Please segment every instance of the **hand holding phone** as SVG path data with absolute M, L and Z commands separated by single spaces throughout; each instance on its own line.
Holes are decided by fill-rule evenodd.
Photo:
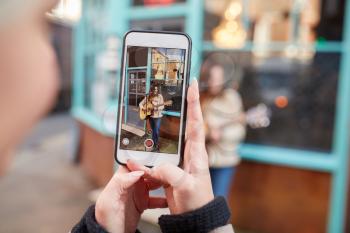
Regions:
M 128 169 L 132 171 L 143 171 L 147 180 L 155 185 L 158 183 L 158 187 L 163 186 L 165 190 L 167 201 L 171 214 L 179 214 L 191 211 L 200 208 L 214 199 L 208 164 L 208 155 L 205 148 L 205 137 L 203 119 L 199 101 L 198 82 L 194 80 L 188 91 L 188 106 L 187 131 L 184 159 L 183 168 L 182 169 L 170 163 L 164 163 L 151 169 L 139 164 L 135 161 L 129 160 L 127 164 Z
M 203 120 L 199 100 L 198 85 L 197 81 L 193 81 L 189 88 L 187 100 L 188 104 L 188 113 L 186 146 L 184 157 L 184 170 L 171 163 L 164 163 L 151 169 L 131 160 L 127 160 L 127 167 L 123 166 L 119 166 L 119 168 L 98 199 L 96 206 L 95 214 L 97 222 L 111 232 L 117 231 L 134 232 L 141 214 L 145 209 L 152 208 L 163 208 L 168 206 L 172 214 L 179 214 L 191 211 L 200 208 L 214 199 L 211 183 L 208 164 L 208 156 L 206 151 L 204 142 L 205 138 L 203 124 Z M 166 199 L 159 197 L 149 197 L 149 191 L 161 187 L 165 187 Z
M 97 222 L 109 232 L 135 232 L 138 222 L 143 211 L 147 209 L 158 208 L 163 208 L 167 207 L 166 199 L 159 197 L 153 197 L 149 196 L 150 187 L 157 185 L 157 184 L 150 182 L 146 182 L 141 176 L 145 173 L 141 171 L 130 172 L 125 166 L 120 166 L 117 171 L 99 196 L 95 206 L 95 217 Z

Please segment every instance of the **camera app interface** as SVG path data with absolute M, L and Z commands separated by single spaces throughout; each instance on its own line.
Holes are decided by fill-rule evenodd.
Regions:
M 158 153 L 177 154 L 179 149 L 182 107 L 185 69 L 185 56 L 186 50 L 182 49 L 166 48 L 158 48 L 127 46 L 126 66 L 123 97 L 121 106 L 122 112 L 120 139 L 120 149 L 128 150 L 154 152 Z

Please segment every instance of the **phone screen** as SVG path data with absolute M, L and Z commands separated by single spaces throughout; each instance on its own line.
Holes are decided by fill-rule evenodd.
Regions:
M 119 129 L 119 150 L 125 150 L 173 154 L 178 154 L 181 148 L 182 120 L 185 88 L 186 84 L 186 50 L 177 48 L 146 47 L 134 46 L 128 46 L 126 50 L 126 55 L 122 98 L 120 107 L 121 117 L 121 126 Z

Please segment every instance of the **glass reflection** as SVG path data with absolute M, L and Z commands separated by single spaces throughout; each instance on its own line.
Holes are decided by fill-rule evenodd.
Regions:
M 205 61 L 211 60 L 222 65 L 225 69 L 225 73 L 227 85 L 233 80 L 240 80 L 240 86 L 239 91 L 242 96 L 244 107 L 247 110 L 261 103 L 267 105 L 271 112 L 270 126 L 266 128 L 254 129 L 248 127 L 246 142 L 250 143 L 301 149 L 324 151 L 331 151 L 332 145 L 335 111 L 336 94 L 338 78 L 338 73 L 341 55 L 338 53 L 317 53 L 307 62 L 280 56 L 270 57 L 262 59 L 258 58 L 251 52 L 221 52 L 219 53 L 209 53 L 205 54 Z

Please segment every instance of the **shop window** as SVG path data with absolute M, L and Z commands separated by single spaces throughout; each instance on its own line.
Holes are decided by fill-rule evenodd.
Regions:
M 129 94 L 128 98 L 129 102 L 128 105 L 136 107 L 138 107 L 138 104 L 141 102 L 145 95 L 146 85 L 146 70 L 139 70 L 137 71 L 129 71 L 129 75 L 128 82 L 129 88 L 128 90 Z
M 329 152 L 332 148 L 333 135 L 335 118 L 336 94 L 341 56 L 339 53 L 334 52 L 330 53 L 320 52 L 316 52 L 310 60 L 306 61 L 277 56 L 265 58 L 257 58 L 253 52 L 224 52 L 222 53 L 209 53 L 205 54 L 204 61 L 216 64 L 220 64 L 225 68 L 226 85 L 230 86 L 233 80 L 240 82 L 239 91 L 242 97 L 245 110 L 255 106 L 260 103 L 266 104 L 271 112 L 270 125 L 266 128 L 256 129 L 248 128 L 246 142 L 256 144 Z
M 208 41 L 212 41 L 221 47 L 242 47 L 246 41 L 250 41 L 261 44 L 273 42 L 283 42 L 305 44 L 317 42 L 334 41 L 338 41 L 342 40 L 342 33 L 344 18 L 345 0 L 334 1 L 332 0 L 291 0 L 283 1 L 267 0 L 263 1 L 259 0 L 206 0 L 205 27 L 204 39 Z
M 147 58 L 148 50 L 147 48 L 139 47 L 133 47 L 129 49 L 129 56 L 128 63 L 128 67 L 142 67 L 147 66 Z

